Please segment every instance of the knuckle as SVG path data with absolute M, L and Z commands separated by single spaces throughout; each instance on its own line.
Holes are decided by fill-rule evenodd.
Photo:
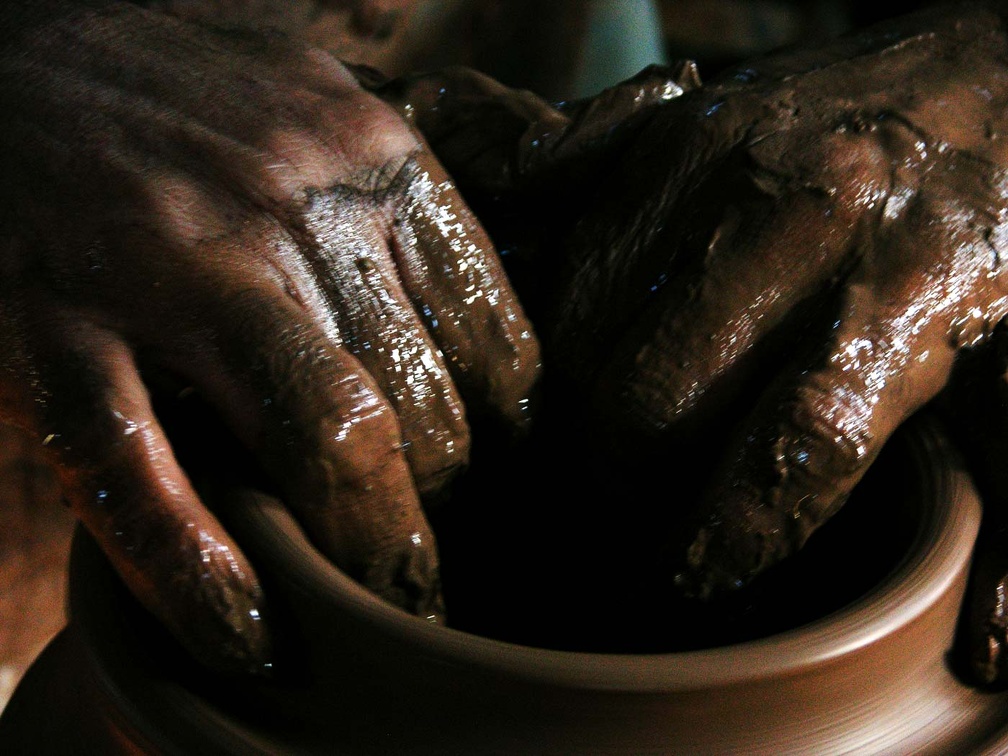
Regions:
M 142 438 L 150 423 L 137 417 L 127 405 L 119 400 L 111 393 L 104 393 L 81 405 L 71 408 L 60 407 L 45 414 L 41 427 L 41 443 L 56 459 L 60 465 L 81 470 L 101 471 L 119 462 L 130 445 Z
M 402 456 L 403 443 L 399 420 L 393 408 L 378 390 L 371 375 L 360 365 L 322 338 L 309 325 L 295 324 L 285 330 L 281 338 L 285 348 L 265 355 L 260 367 L 264 413 L 269 419 L 270 444 L 298 468 L 305 469 L 310 479 L 309 486 L 317 490 L 368 490 L 382 478 L 394 458 Z
M 874 443 L 870 428 L 871 410 L 869 402 L 849 386 L 835 385 L 831 386 L 806 386 L 801 388 L 788 412 L 775 446 L 775 456 L 780 476 L 785 479 L 799 476 L 820 480 L 851 476 L 866 465 Z
M 348 412 L 335 407 L 319 425 L 314 435 L 314 453 L 310 455 L 318 461 L 317 472 L 323 474 L 322 489 L 335 492 L 348 490 L 360 492 L 367 492 L 381 487 L 390 469 L 398 462 L 402 465 L 402 441 L 396 417 L 387 404 L 371 391 L 357 391 L 357 400 Z
M 298 201 L 306 188 L 322 188 L 332 183 L 338 172 L 337 148 L 323 139 L 321 134 L 308 127 L 296 127 L 292 126 L 272 133 L 264 139 L 263 151 L 259 167 L 259 177 L 265 194 L 273 200 L 283 205 L 292 201 Z

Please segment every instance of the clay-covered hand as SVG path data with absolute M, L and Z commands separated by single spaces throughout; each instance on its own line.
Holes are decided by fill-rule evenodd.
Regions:
M 629 437 L 684 441 L 701 429 L 725 428 L 724 447 L 686 539 L 671 538 L 668 558 L 682 589 L 702 597 L 741 586 L 802 546 L 811 534 L 838 510 L 895 428 L 945 387 L 958 353 L 983 341 L 1008 311 L 1008 280 L 1001 266 L 1008 243 L 1008 208 L 1004 54 L 1008 40 L 1001 16 L 981 7 L 958 6 L 906 17 L 815 49 L 789 52 L 726 72 L 715 81 L 671 103 L 639 138 L 608 188 L 622 202 L 601 203 L 574 237 L 574 264 L 550 339 L 573 375 L 591 375 L 583 387 L 597 411 Z M 744 414 L 730 429 L 724 421 L 728 409 Z
M 795 551 L 839 509 L 896 427 L 944 390 L 958 356 L 980 345 L 1008 312 L 1008 147 L 1008 31 L 1004 17 L 991 6 L 960 4 L 910 15 L 819 47 L 788 51 L 730 70 L 678 97 L 654 97 L 662 87 L 634 84 L 608 92 L 632 95 L 609 131 L 579 121 L 588 104 L 559 105 L 515 128 L 509 148 L 482 143 L 473 124 L 445 116 L 447 97 L 413 97 L 428 104 L 415 118 L 470 197 L 500 198 L 515 186 L 536 196 L 541 244 L 532 267 L 550 276 L 544 306 L 535 312 L 554 398 L 569 396 L 569 417 L 596 436 L 579 435 L 571 442 L 586 453 L 595 445 L 620 456 L 626 503 L 664 491 L 662 506 L 689 508 L 681 481 L 704 476 L 709 481 L 688 527 L 666 536 L 660 561 L 681 592 L 707 598 L 744 585 Z M 716 461 L 677 469 L 674 456 L 713 446 L 720 447 Z M 582 144 L 594 175 L 558 183 Z M 519 113 L 528 93 L 509 93 L 501 113 Z M 487 161 L 480 176 L 464 173 L 457 159 Z M 989 609 L 997 587 L 988 580 L 986 603 Z M 555 223 L 557 205 L 565 206 L 564 225 Z M 533 171 L 528 156 L 547 156 Z M 669 94 L 682 77 L 668 76 Z M 637 490 L 630 471 L 645 476 Z M 452 93 L 451 82 L 432 91 Z M 498 133 L 509 121 L 496 118 Z
M 514 428 L 523 424 L 538 368 L 538 343 L 503 273 L 493 247 L 436 159 L 395 111 L 359 87 L 354 76 L 330 55 L 272 35 L 205 29 L 123 3 L 16 2 L 0 11 L 0 132 L 6 158 L 0 198 L 0 415 L 36 434 L 57 464 L 67 500 L 134 593 L 192 652 L 217 668 L 255 668 L 268 656 L 268 634 L 260 622 L 261 589 L 251 566 L 193 490 L 154 412 L 146 375 L 167 374 L 195 388 L 257 460 L 320 549 L 370 589 L 411 612 L 435 618 L 441 609 L 436 546 L 421 504 L 466 464 L 474 415 Z

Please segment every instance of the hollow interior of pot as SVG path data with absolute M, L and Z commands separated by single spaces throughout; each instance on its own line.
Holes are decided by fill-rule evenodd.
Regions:
M 449 499 L 426 503 L 439 548 L 448 626 L 469 634 L 535 648 L 598 653 L 668 653 L 723 646 L 766 637 L 829 615 L 863 596 L 906 560 L 936 495 L 919 442 L 924 425 L 934 434 L 935 419 L 925 414 L 909 420 L 885 446 L 841 510 L 810 537 L 805 547 L 744 589 L 705 603 L 682 599 L 672 587 L 674 575 L 660 565 L 662 554 L 676 539 L 714 465 L 710 448 L 698 442 L 689 448 L 661 449 L 637 464 L 608 464 L 609 452 L 577 445 L 577 435 L 546 428 L 521 444 L 495 443 L 493 430 L 481 429 L 469 469 L 454 483 Z M 204 496 L 254 561 L 260 534 L 248 528 L 242 507 L 228 505 L 228 474 L 235 480 L 255 479 L 255 466 L 222 429 L 207 428 L 208 409 L 190 398 L 158 410 L 180 458 Z M 267 589 L 288 567 L 267 555 L 256 567 Z
M 683 599 L 672 588 L 673 575 L 657 565 L 660 552 L 674 539 L 711 466 L 703 456 L 649 459 L 636 474 L 615 474 L 608 467 L 587 462 L 598 457 L 576 447 L 554 448 L 555 432 L 517 447 L 475 446 L 471 467 L 455 485 L 450 499 L 428 509 L 438 541 L 448 626 L 465 633 L 528 647 L 581 652 L 628 654 L 669 653 L 724 646 L 771 636 L 827 616 L 861 598 L 906 561 L 935 504 L 934 455 L 952 453 L 945 447 L 921 445 L 921 438 L 942 433 L 934 417 L 923 414 L 908 421 L 885 446 L 840 511 L 814 533 L 803 548 L 743 589 L 704 603 Z M 250 526 L 242 505 L 234 506 L 212 460 L 239 469 L 244 463 L 240 452 L 224 453 L 222 443 L 202 454 L 199 447 L 210 434 L 192 432 L 178 406 L 164 422 L 171 432 L 189 432 L 177 448 L 194 450 L 186 460 L 197 486 L 254 561 L 263 535 Z M 289 569 L 266 548 L 257 569 L 267 589 Z M 200 419 L 205 415 L 195 406 L 190 413 Z M 280 595 L 286 589 L 279 583 L 272 591 Z M 294 545 L 289 559 L 300 560 Z
M 706 602 L 684 599 L 672 588 L 673 575 L 658 565 L 660 553 L 672 539 L 694 491 L 683 468 L 667 464 L 665 473 L 644 481 L 600 483 L 596 476 L 536 460 L 509 463 L 510 475 L 478 470 L 461 482 L 449 507 L 433 517 L 442 557 L 442 570 L 449 625 L 465 632 L 533 647 L 600 653 L 666 653 L 722 646 L 762 638 L 812 622 L 846 606 L 876 586 L 905 560 L 927 517 L 922 509 L 932 505 L 921 464 L 904 435 L 917 432 L 911 426 L 888 444 L 839 512 L 811 536 L 802 549 L 742 589 Z
M 472 571 L 447 580 L 472 580 L 470 585 L 445 586 L 455 606 L 471 590 L 487 603 L 456 619 L 451 629 L 431 625 L 391 607 L 355 583 L 313 550 L 279 501 L 223 506 L 220 513 L 258 566 L 273 602 L 282 675 L 272 682 L 220 680 L 200 669 L 130 597 L 86 536 L 77 540 L 71 579 L 71 608 L 113 697 L 151 732 L 206 738 L 208 730 L 241 743 L 252 733 L 340 730 L 341 719 L 328 722 L 334 704 L 368 711 L 373 702 L 408 701 L 408 708 L 437 731 L 449 703 L 453 710 L 468 700 L 484 715 L 516 697 L 558 695 L 558 711 L 594 712 L 607 695 L 649 696 L 664 701 L 686 696 L 696 705 L 711 687 L 752 683 L 759 689 L 774 678 L 817 667 L 917 621 L 963 574 L 979 519 L 978 499 L 934 423 L 911 423 L 892 440 L 839 515 L 817 533 L 799 557 L 770 574 L 732 605 L 704 615 L 677 619 L 688 628 L 670 636 L 668 626 L 639 624 L 648 615 L 672 623 L 675 616 L 631 606 L 632 592 L 608 603 L 600 594 L 595 612 L 572 597 L 545 607 L 552 591 L 543 590 L 523 604 L 494 604 L 480 571 L 462 561 L 448 567 Z M 945 647 L 920 649 L 939 662 Z M 626 613 L 607 616 L 604 611 L 622 602 Z M 571 708 L 571 695 L 584 697 L 584 706 Z M 391 725 L 379 717 L 375 733 Z M 517 619 L 506 614 L 517 607 L 523 612 Z

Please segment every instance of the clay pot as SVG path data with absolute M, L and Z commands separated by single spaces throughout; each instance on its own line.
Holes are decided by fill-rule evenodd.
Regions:
M 197 669 L 129 597 L 92 543 L 82 534 L 76 539 L 71 568 L 71 612 L 94 671 L 103 716 L 120 743 L 159 753 L 533 754 L 924 753 L 1003 753 L 1008 751 L 1008 696 L 979 693 L 956 680 L 946 663 L 981 513 L 976 492 L 937 427 L 918 421 L 893 438 L 884 462 L 895 486 L 874 492 L 905 491 L 910 515 L 900 519 L 910 530 L 906 554 L 873 588 L 849 604 L 801 626 L 750 641 L 688 652 L 638 655 L 578 653 L 524 647 L 429 624 L 381 602 L 328 563 L 309 544 L 291 517 L 273 500 L 245 501 L 239 538 L 264 574 L 271 574 L 287 651 L 275 682 L 222 681 Z

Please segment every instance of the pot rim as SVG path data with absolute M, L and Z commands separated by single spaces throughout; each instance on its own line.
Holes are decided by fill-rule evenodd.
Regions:
M 905 437 L 924 480 L 924 497 L 928 504 L 906 557 L 875 587 L 846 607 L 799 627 L 754 640 L 707 649 L 648 654 L 565 651 L 525 646 L 427 622 L 385 602 L 337 568 L 312 546 L 292 516 L 276 499 L 252 495 L 243 498 L 242 510 L 247 532 L 257 541 L 256 547 L 272 561 L 271 570 L 288 588 L 324 606 L 323 616 L 343 615 L 368 626 L 369 632 L 400 649 L 475 672 L 557 687 L 635 693 L 666 693 L 740 684 L 784 676 L 838 660 L 874 644 L 926 614 L 967 568 L 980 523 L 981 505 L 968 473 L 933 421 L 917 422 Z

